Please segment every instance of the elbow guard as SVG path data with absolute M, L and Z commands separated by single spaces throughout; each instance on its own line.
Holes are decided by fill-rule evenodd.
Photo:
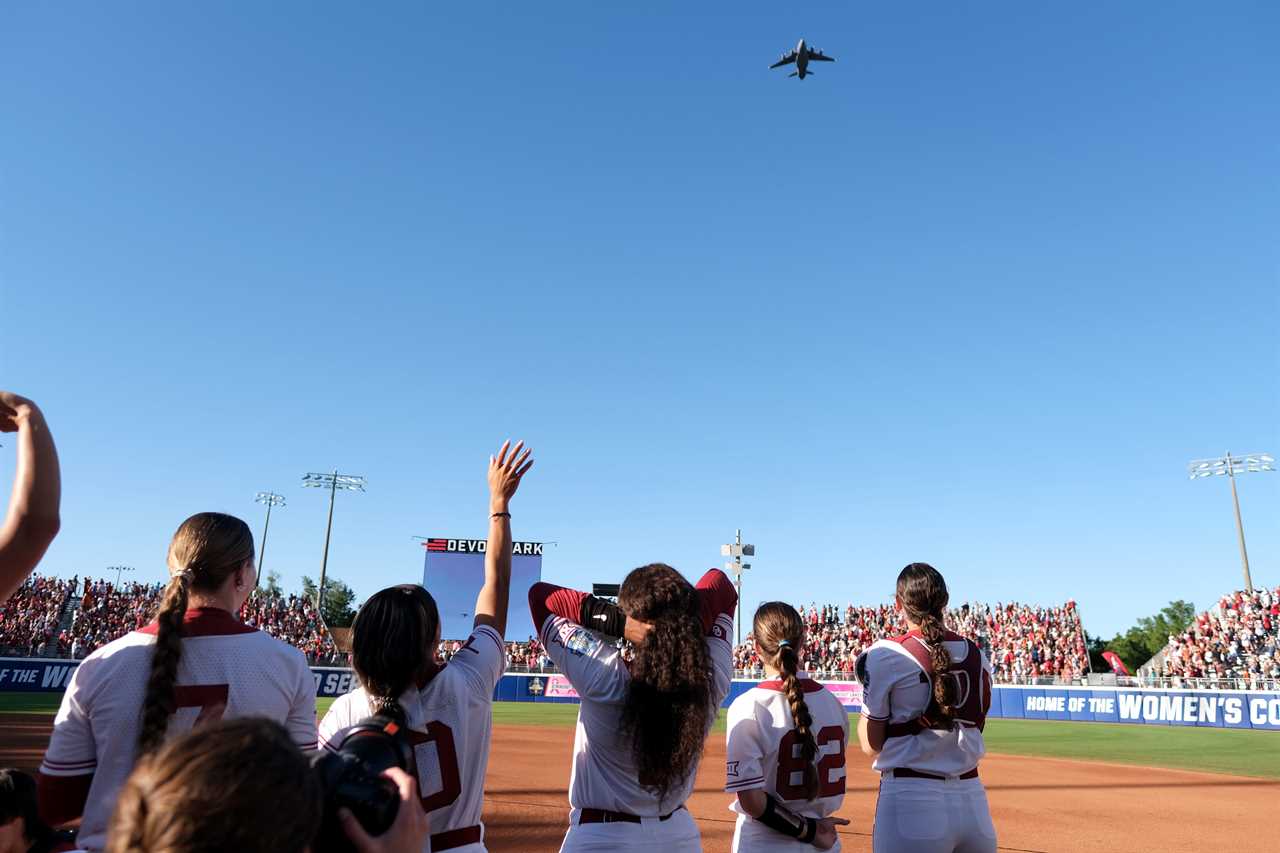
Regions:
M 579 623 L 589 629 L 613 638 L 620 638 L 624 636 L 626 621 L 626 616 L 620 607 L 607 601 L 589 595 L 583 598 L 580 606 Z
M 796 814 L 781 804 L 771 795 L 766 795 L 766 803 L 764 811 L 757 820 L 775 831 L 804 843 L 810 843 L 814 840 L 817 830 L 817 820 Z

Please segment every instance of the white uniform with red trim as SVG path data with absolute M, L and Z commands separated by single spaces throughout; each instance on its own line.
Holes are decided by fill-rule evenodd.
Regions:
M 429 813 L 431 836 L 425 851 L 453 850 L 457 853 L 484 853 L 481 815 L 490 744 L 493 693 L 505 667 L 505 649 L 501 636 L 491 626 L 477 626 L 463 647 L 421 688 L 412 686 L 397 699 L 406 713 L 409 739 L 413 748 L 423 809 Z M 366 690 L 360 688 L 336 700 L 319 726 L 321 746 L 335 751 L 341 746 L 346 729 L 375 712 Z
M 799 674 L 800 684 L 812 721 L 811 729 L 818 746 L 819 795 L 814 801 L 806 800 L 803 785 L 804 764 L 790 705 L 780 680 L 764 681 L 738 697 L 729 707 L 726 748 L 726 791 L 732 793 L 760 788 L 776 798 L 794 813 L 815 819 L 830 816 L 842 806 L 846 786 L 846 747 L 848 735 L 848 713 L 835 695 L 804 673 Z M 789 838 L 746 815 L 735 798 L 729 809 L 738 814 L 732 850 L 737 851 L 766 851 L 772 853 L 800 853 L 811 846 Z M 842 849 L 838 837 L 833 851 Z
M 241 622 L 224 609 L 202 608 L 186 612 L 176 682 L 177 710 L 170 722 L 168 736 L 187 731 L 197 724 L 224 718 L 262 716 L 284 724 L 297 746 L 308 751 L 316 747 L 315 680 L 301 651 Z M 157 628 L 154 624 L 125 635 L 95 651 L 79 664 L 63 697 L 40 773 L 50 777 L 92 776 L 77 843 L 86 850 L 99 851 L 105 847 L 107 824 L 119 791 L 135 764 L 143 704 Z
M 570 823 L 560 853 L 639 851 L 661 851 L 665 853 L 701 853 L 701 835 L 689 811 L 682 807 L 692 791 L 698 765 L 661 800 L 639 783 L 639 773 L 632 757 L 632 738 L 621 730 L 622 711 L 631 675 L 615 641 L 580 626 L 576 621 L 553 613 L 541 618 L 540 639 L 549 656 L 573 685 L 581 700 L 576 729 L 569 798 L 571 809 Z M 735 597 L 731 583 L 716 569 L 699 582 L 699 593 L 704 596 L 704 624 L 710 624 L 705 642 L 713 665 L 713 704 L 717 709 L 728 694 L 732 676 L 731 615 Z M 599 809 L 638 817 L 640 822 L 580 823 L 583 809 Z M 708 731 L 715 717 L 707 718 Z
M 882 773 L 873 842 L 874 853 L 995 853 L 996 836 L 981 778 L 957 778 L 976 769 L 986 751 L 981 728 L 990 699 L 992 668 L 985 655 L 971 642 L 949 632 L 944 643 L 953 660 L 952 674 L 961 689 L 959 705 L 975 709 L 976 724 L 960 718 L 950 730 L 925 728 L 916 734 L 888 738 L 872 766 Z M 920 664 L 903 641 L 918 642 L 923 650 L 928 648 L 917 632 L 898 639 L 877 641 L 865 654 L 863 712 L 870 719 L 892 724 L 910 723 L 926 713 L 933 690 Z M 941 779 L 895 777 L 892 772 L 898 768 L 945 777 Z M 977 662 L 968 659 L 971 653 L 980 656 Z

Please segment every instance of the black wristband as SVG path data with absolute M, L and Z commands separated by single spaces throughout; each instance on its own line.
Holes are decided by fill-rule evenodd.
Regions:
M 766 803 L 764 811 L 757 820 L 766 826 L 782 834 L 804 842 L 811 842 L 816 835 L 817 824 L 816 820 L 797 815 L 781 804 L 771 795 L 766 794 Z
M 615 638 L 622 638 L 625 632 L 626 616 L 620 607 L 607 601 L 588 595 L 583 600 L 580 607 L 579 621 L 581 625 L 599 633 Z
M 511 514 L 508 512 L 500 512 L 491 514 L 491 519 L 500 518 L 511 518 Z

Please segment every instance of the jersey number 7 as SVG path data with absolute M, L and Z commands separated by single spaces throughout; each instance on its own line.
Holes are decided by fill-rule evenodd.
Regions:
M 821 755 L 816 763 L 819 779 L 818 798 L 844 795 L 846 788 L 846 775 L 842 772 L 838 779 L 831 779 L 832 771 L 843 770 L 846 764 L 846 744 L 847 732 L 844 726 L 826 726 L 816 733 L 815 740 Z M 780 797 L 787 801 L 807 799 L 803 784 L 792 784 L 793 774 L 799 774 L 802 781 L 806 762 L 798 755 L 800 743 L 797 731 L 793 729 L 780 740 L 776 788 Z M 822 748 L 834 742 L 837 746 L 836 751 L 823 753 Z
M 215 684 L 213 685 L 180 685 L 174 687 L 175 708 L 196 707 L 200 709 L 194 723 L 195 727 L 219 720 L 223 717 L 228 704 L 229 684 Z

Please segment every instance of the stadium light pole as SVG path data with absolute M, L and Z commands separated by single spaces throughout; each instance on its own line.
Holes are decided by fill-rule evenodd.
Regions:
M 327 568 L 327 557 L 329 548 L 336 491 L 341 490 L 365 492 L 366 478 L 360 475 L 346 475 L 338 473 L 336 469 L 329 473 L 308 473 L 303 476 L 303 487 L 326 488 L 330 491 L 330 498 L 321 571 L 316 593 L 316 608 L 322 612 L 323 593 Z
M 1253 590 L 1236 483 L 1236 475 L 1245 473 L 1275 471 L 1275 457 L 1267 453 L 1256 453 L 1235 457 L 1228 452 L 1222 457 L 1209 459 L 1195 460 L 1189 463 L 1188 468 L 1189 478 L 1193 480 L 1217 476 L 1227 476 L 1230 480 L 1239 545 L 1242 562 L 1246 592 L 1252 594 Z
M 256 503 L 266 504 L 266 514 L 261 543 L 259 550 L 259 557 L 255 587 L 259 585 L 261 579 L 271 512 L 272 508 L 276 506 L 284 506 L 286 502 L 284 496 L 272 491 L 258 492 L 254 499 Z
M 741 645 L 742 604 L 741 587 L 742 572 L 751 568 L 751 564 L 742 562 L 742 556 L 755 556 L 755 545 L 742 543 L 741 529 L 737 529 L 734 543 L 721 546 L 721 556 L 732 556 L 733 560 L 725 563 L 725 568 L 734 574 L 737 597 L 737 607 L 736 630 L 737 640 L 735 645 Z
M 119 565 L 117 566 L 111 566 L 107 567 L 107 571 L 115 570 L 117 574 L 116 588 L 119 589 L 121 580 L 121 574 L 126 571 L 131 572 L 135 571 L 135 567 Z

